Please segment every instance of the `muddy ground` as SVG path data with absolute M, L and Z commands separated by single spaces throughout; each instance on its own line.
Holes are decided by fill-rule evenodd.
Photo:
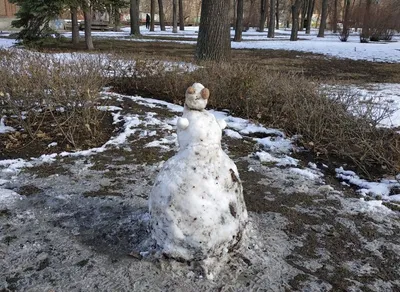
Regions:
M 20 170 L 0 169 L 0 254 L 0 291 L 395 291 L 400 291 L 400 213 L 363 202 L 353 190 L 342 185 L 332 177 L 320 177 L 312 178 L 290 171 L 290 167 L 278 167 L 272 164 L 263 164 L 252 155 L 258 148 L 249 136 L 239 140 L 224 136 L 222 146 L 236 163 L 243 183 L 245 198 L 250 218 L 247 234 L 240 249 L 230 254 L 220 272 L 216 271 L 213 280 L 205 279 L 201 271 L 192 265 L 154 257 L 150 251 L 154 245 L 149 234 L 147 200 L 152 184 L 162 163 L 175 153 L 174 136 L 174 128 L 163 125 L 141 123 L 125 143 L 116 147 L 107 147 L 106 151 L 87 156 L 58 156 L 52 164 L 32 161 L 31 166 Z M 134 116 L 145 122 L 150 114 L 162 121 L 171 120 L 176 114 L 165 108 L 143 103 L 139 104 L 126 98 L 117 103 L 123 107 L 122 115 L 127 117 Z M 144 147 L 148 142 L 164 139 L 166 147 Z M 327 187 L 328 182 L 335 190 Z M 157 134 L 147 135 L 151 131 Z

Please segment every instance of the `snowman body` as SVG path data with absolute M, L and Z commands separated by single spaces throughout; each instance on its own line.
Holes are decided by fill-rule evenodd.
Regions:
M 178 122 L 178 140 L 180 148 L 179 152 L 165 163 L 157 178 L 150 195 L 149 204 L 151 217 L 152 235 L 163 253 L 174 258 L 188 260 L 203 260 L 207 258 L 219 256 L 230 250 L 238 244 L 247 221 L 247 213 L 243 197 L 242 186 L 236 166 L 221 148 L 222 129 L 225 125 L 204 109 L 206 102 L 197 109 L 189 108 L 188 95 L 199 95 L 204 87 L 200 84 L 196 83 L 190 88 L 194 88 L 194 93 L 187 93 L 183 115 Z M 196 103 L 204 103 L 203 99 Z

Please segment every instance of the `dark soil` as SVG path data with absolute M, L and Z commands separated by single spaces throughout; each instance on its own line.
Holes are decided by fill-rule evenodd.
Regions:
M 49 117 L 43 120 L 34 138 L 27 134 L 19 125 L 18 120 L 14 119 L 7 119 L 7 126 L 14 127 L 17 131 L 15 132 L 0 134 L 0 160 L 21 158 L 25 159 L 33 157 L 37 157 L 43 154 L 59 153 L 65 151 L 82 150 L 101 146 L 110 138 L 116 126 L 112 125 L 113 120 L 110 114 L 106 113 L 100 123 L 99 129 L 102 129 L 94 136 L 90 137 L 83 125 L 79 128 L 74 136 L 74 138 L 77 148 L 74 148 L 72 144 L 68 141 L 59 129 L 60 128 L 54 126 L 53 122 Z M 49 147 L 49 143 L 57 142 L 57 145 Z
M 346 59 L 329 58 L 325 55 L 294 51 L 278 50 L 234 49 L 232 52 L 232 62 L 248 63 L 257 64 L 264 66 L 266 71 L 270 70 L 303 74 L 312 79 L 322 81 L 328 83 L 335 82 L 350 83 L 387 82 L 400 83 L 400 64 L 379 63 Z M 176 60 L 190 62 L 194 62 L 195 45 L 161 42 L 139 42 L 124 40 L 100 39 L 95 39 L 94 44 L 96 52 L 109 53 L 114 53 L 127 56 L 132 55 L 144 58 L 155 58 L 163 60 Z M 85 42 L 80 42 L 78 46 L 74 48 L 69 42 L 51 42 L 42 44 L 40 50 L 44 52 L 62 52 L 85 51 Z

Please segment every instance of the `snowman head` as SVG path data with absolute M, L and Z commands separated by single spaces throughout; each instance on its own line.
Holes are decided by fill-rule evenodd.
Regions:
M 206 107 L 210 93 L 209 90 L 199 83 L 195 83 L 187 89 L 185 95 L 185 104 L 189 109 L 196 110 L 202 110 Z

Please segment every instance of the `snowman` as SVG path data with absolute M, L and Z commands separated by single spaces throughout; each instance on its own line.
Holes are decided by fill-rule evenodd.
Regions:
M 226 126 L 225 120 L 216 120 L 214 115 L 205 110 L 210 95 L 209 90 L 199 83 L 195 83 L 187 89 L 185 96 L 185 103 L 182 117 L 177 120 L 177 131 L 179 146 L 179 152 L 166 162 L 157 177 L 149 198 L 149 206 L 151 218 L 152 237 L 156 240 L 158 248 L 165 256 L 187 261 L 206 261 L 212 258 L 216 259 L 239 245 L 247 220 L 247 213 L 243 197 L 242 186 L 238 173 L 237 167 L 221 148 L 222 131 Z

